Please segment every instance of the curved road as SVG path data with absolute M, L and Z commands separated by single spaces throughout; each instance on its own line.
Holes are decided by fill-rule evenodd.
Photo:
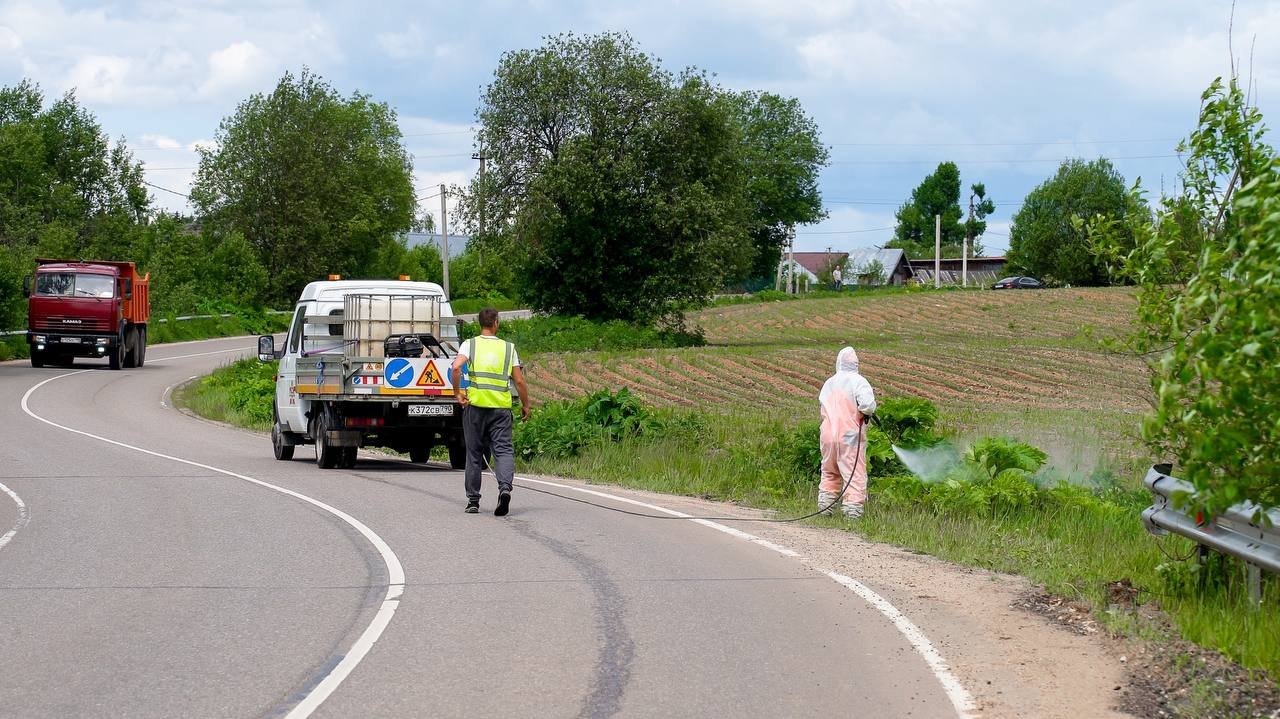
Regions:
M 34 369 L 23 363 L 0 364 L 0 486 L 0 716 L 435 717 L 783 716 L 851 715 L 951 717 L 967 713 L 967 696 L 913 625 L 854 579 L 830 576 L 768 544 L 703 523 L 643 519 L 517 488 L 510 517 L 492 517 L 495 488 L 487 477 L 481 515 L 465 515 L 460 472 L 362 454 L 355 470 L 317 470 L 306 446 L 291 463 L 274 461 L 267 437 L 194 419 L 169 407 L 169 388 L 251 351 L 252 340 L 243 338 L 152 347 L 145 368 L 115 371 L 87 360 L 70 369 Z M 635 505 L 568 487 L 554 491 L 637 510 Z

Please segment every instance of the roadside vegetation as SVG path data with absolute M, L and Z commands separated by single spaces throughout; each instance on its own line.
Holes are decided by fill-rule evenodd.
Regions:
M 596 321 L 578 317 L 536 316 L 529 319 L 503 320 L 499 325 L 498 335 L 515 343 L 522 353 L 571 352 L 628 350 L 651 348 L 693 347 L 705 345 L 706 341 L 701 331 L 681 328 L 661 329 L 620 320 Z M 480 334 L 478 322 L 470 322 L 463 326 L 463 337 L 468 338 Z
M 861 292 L 817 299 L 712 307 L 694 316 L 709 346 L 539 353 L 520 345 L 536 406 L 531 421 L 517 426 L 516 443 L 520 470 L 736 502 L 794 515 L 812 512 L 817 480 L 817 391 L 846 341 L 859 349 L 864 371 L 882 399 L 882 427 L 870 431 L 871 506 L 861 523 L 823 517 L 812 521 L 974 566 L 1024 575 L 1056 594 L 1089 604 L 1114 631 L 1142 636 L 1172 631 L 1248 666 L 1280 677 L 1280 618 L 1272 612 L 1248 614 L 1241 573 L 1229 564 L 1204 569 L 1173 559 L 1187 556 L 1191 546 L 1180 539 L 1147 536 L 1138 515 L 1151 502 L 1139 479 L 1153 459 L 1138 448 L 1136 433 L 1145 404 L 1142 363 L 1099 347 L 1096 338 L 1127 332 L 1135 294 L 1123 288 L 1022 292 Z M 232 376 L 253 372 L 235 365 L 215 373 L 216 381 L 192 384 L 188 402 L 230 405 Z M 931 448 L 934 471 L 921 478 L 906 469 L 890 446 Z M 269 417 L 271 386 L 258 383 L 259 417 Z M 1145 617 L 1155 605 L 1166 612 L 1175 629 L 1163 629 Z M 1269 581 L 1266 602 L 1280 601 L 1280 588 Z

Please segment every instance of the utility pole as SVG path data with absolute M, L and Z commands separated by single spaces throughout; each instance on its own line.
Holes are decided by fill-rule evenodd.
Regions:
M 969 204 L 969 216 L 966 228 L 966 234 L 962 251 L 962 286 L 967 288 L 967 264 L 969 249 L 972 243 L 972 239 L 971 235 L 975 211 L 975 199 L 976 193 L 971 193 Z
M 485 217 L 486 213 L 485 206 L 486 205 L 485 196 L 486 188 L 484 182 L 485 178 L 486 162 L 489 156 L 487 155 L 482 147 L 477 153 L 473 153 L 471 158 L 479 161 L 479 189 L 480 193 L 479 202 L 479 221 L 478 228 L 481 235 L 485 233 Z
M 449 255 L 447 213 L 446 205 L 447 197 L 445 184 L 440 183 L 441 210 L 442 261 L 443 267 L 443 288 L 447 299 L 450 295 L 449 268 Z
M 794 227 L 790 227 L 788 231 L 788 294 L 796 294 L 797 287 L 796 274 L 794 258 L 794 240 L 795 234 Z
M 941 232 L 941 218 L 939 213 L 935 218 L 935 290 L 941 287 L 940 272 Z

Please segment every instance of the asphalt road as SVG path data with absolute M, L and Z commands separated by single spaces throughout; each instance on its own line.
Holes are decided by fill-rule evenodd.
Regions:
M 191 418 L 169 407 L 169 388 L 250 351 L 253 340 L 239 339 L 150 347 L 144 368 L 116 371 L 89 359 L 69 370 L 0 364 L 0 486 L 0 612 L 0 717 L 25 717 L 320 716 L 331 717 L 640 717 L 957 716 L 957 690 L 910 632 L 858 593 L 793 557 L 704 524 L 633 517 L 517 488 L 509 518 L 491 516 L 497 491 L 488 477 L 481 515 L 464 515 L 461 473 L 363 453 L 355 470 L 318 470 L 307 446 L 290 462 L 274 461 L 267 437 Z M 557 489 L 593 501 L 636 509 L 617 500 Z

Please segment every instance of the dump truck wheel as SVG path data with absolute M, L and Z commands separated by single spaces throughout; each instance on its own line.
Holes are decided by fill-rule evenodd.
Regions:
M 33 368 L 42 368 L 45 364 L 45 360 L 42 352 L 36 350 L 32 350 L 30 357 L 31 364 Z
M 345 447 L 341 449 L 341 455 L 339 463 L 340 468 L 347 469 L 351 469 L 356 467 L 358 447 Z
M 430 460 L 431 446 L 426 447 L 412 448 L 409 452 L 410 461 L 416 463 L 424 463 Z
M 120 370 L 124 362 L 125 348 L 125 343 L 122 336 L 108 355 L 108 362 L 110 370 Z

